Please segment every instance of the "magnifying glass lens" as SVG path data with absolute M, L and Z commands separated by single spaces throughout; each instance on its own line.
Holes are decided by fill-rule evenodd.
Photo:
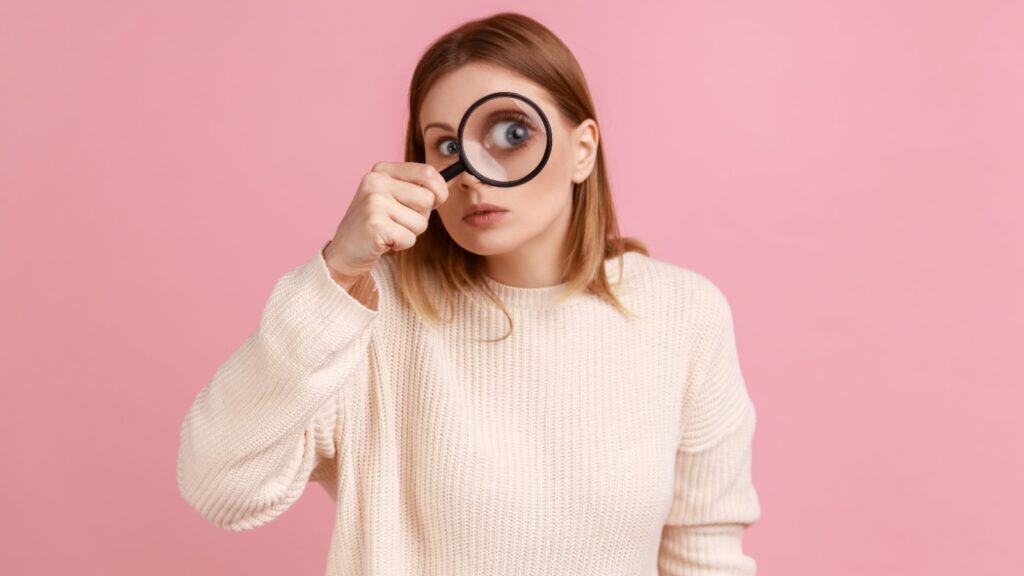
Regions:
M 499 96 L 486 101 L 473 110 L 466 120 L 461 143 L 466 160 L 478 172 L 488 178 L 502 182 L 515 181 L 531 173 L 544 159 L 548 136 L 544 122 L 533 107 L 519 98 Z

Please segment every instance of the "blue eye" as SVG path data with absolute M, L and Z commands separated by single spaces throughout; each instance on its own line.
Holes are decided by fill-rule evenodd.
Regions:
M 489 137 L 489 141 L 494 143 L 501 148 L 513 148 L 520 145 L 525 141 L 529 139 L 530 133 L 530 129 L 519 122 L 513 121 L 506 121 L 496 123 L 491 130 Z
M 443 138 L 435 143 L 438 152 L 441 156 L 458 155 L 458 146 L 456 140 L 449 138 Z

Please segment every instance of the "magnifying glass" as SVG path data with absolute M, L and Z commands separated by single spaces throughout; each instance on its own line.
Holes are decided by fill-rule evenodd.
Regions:
M 513 92 L 495 92 L 482 97 L 472 104 L 461 119 L 457 133 L 458 161 L 440 171 L 446 182 L 465 171 L 484 182 L 497 187 L 511 187 L 527 182 L 540 172 L 548 160 L 552 146 L 552 133 L 548 119 L 538 105 L 523 95 Z

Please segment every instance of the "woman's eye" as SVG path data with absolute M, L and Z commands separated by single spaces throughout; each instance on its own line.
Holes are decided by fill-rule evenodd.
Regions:
M 489 141 L 503 148 L 513 148 L 520 145 L 524 141 L 528 139 L 530 135 L 530 129 L 526 126 L 519 122 L 511 121 L 505 121 L 495 124 L 490 133 Z
M 453 155 L 458 153 L 458 146 L 456 141 L 452 139 L 445 139 L 437 142 L 437 148 L 440 155 L 445 156 Z

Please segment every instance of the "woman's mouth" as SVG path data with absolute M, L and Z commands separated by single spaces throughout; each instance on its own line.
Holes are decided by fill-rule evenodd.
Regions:
M 495 207 L 490 208 L 474 209 L 466 216 L 462 219 L 468 224 L 477 227 L 485 227 L 493 224 L 499 221 L 507 214 L 507 210 Z
M 461 219 L 473 227 L 481 228 L 494 223 L 503 218 L 508 211 L 500 206 L 494 204 L 480 203 L 478 204 L 470 204 L 466 209 L 466 215 Z

